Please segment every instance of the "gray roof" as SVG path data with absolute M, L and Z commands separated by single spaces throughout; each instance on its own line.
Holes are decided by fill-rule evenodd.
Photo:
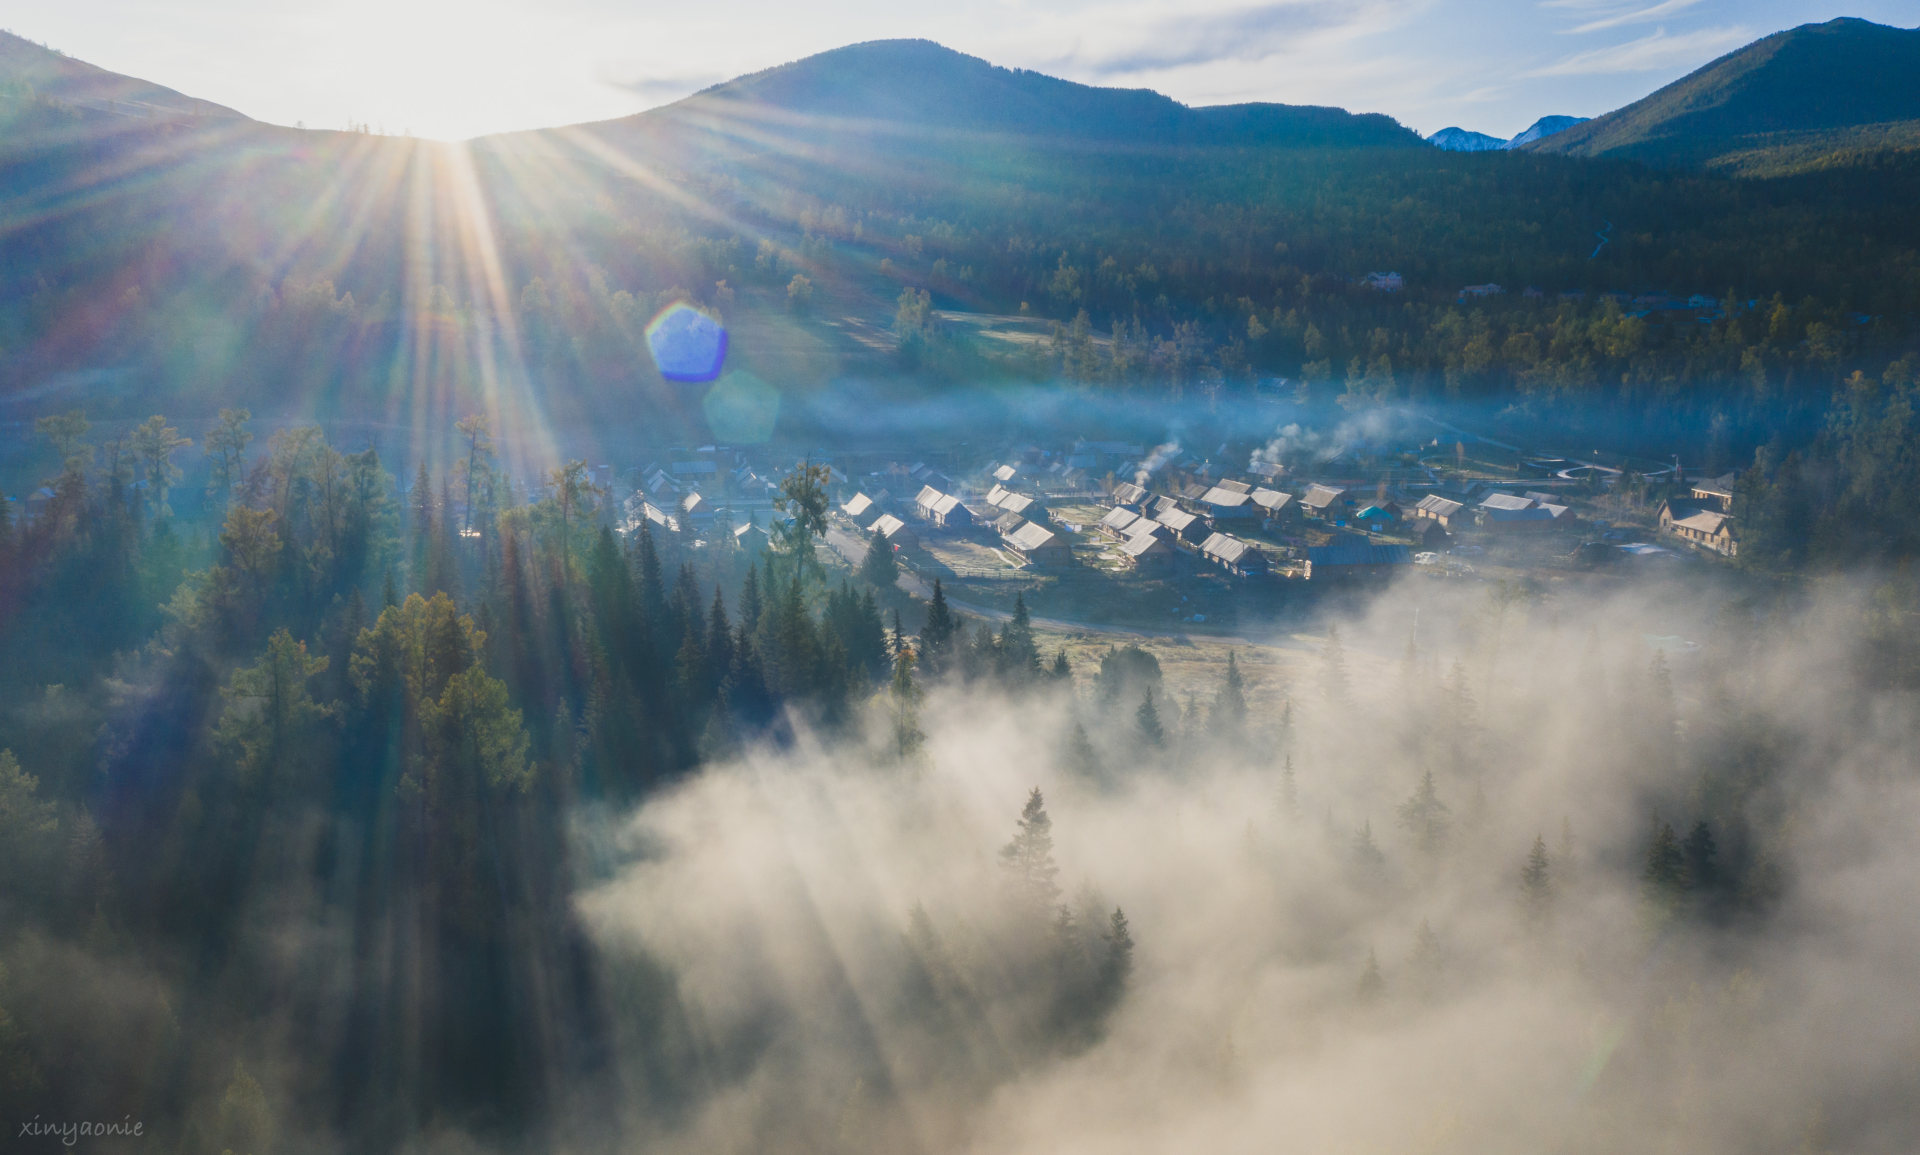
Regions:
M 1711 535 L 1718 534 L 1726 524 L 1732 520 L 1732 516 L 1712 511 L 1702 511 L 1672 522 L 1675 526 Z
M 1150 532 L 1130 536 L 1120 544 L 1119 549 L 1126 556 L 1137 559 L 1150 554 L 1170 551 L 1171 547 L 1160 537 Z
M 1176 531 L 1183 531 L 1193 524 L 1198 519 L 1196 515 L 1187 512 L 1176 507 L 1162 509 L 1155 518 L 1162 524 Z
M 1305 494 L 1301 496 L 1301 504 L 1317 510 L 1324 510 L 1345 494 L 1346 490 L 1342 487 L 1333 487 L 1312 483 Z
M 1028 522 L 1012 533 L 1005 536 L 1009 544 L 1023 551 L 1032 551 L 1059 542 L 1058 534 L 1036 523 Z
M 857 518 L 871 511 L 877 503 L 863 492 L 859 492 L 845 502 L 841 508 L 848 516 Z
M 1231 509 L 1238 509 L 1249 503 L 1250 497 L 1247 492 L 1230 490 L 1217 486 L 1206 491 L 1200 499 L 1205 504 Z
M 1517 512 L 1535 508 L 1537 504 L 1533 499 L 1527 497 L 1502 493 L 1492 493 L 1478 503 L 1483 510 Z
M 1252 490 L 1250 497 L 1255 504 L 1270 511 L 1278 511 L 1284 508 L 1289 502 L 1294 500 L 1293 495 L 1263 487 L 1258 487 Z
M 996 484 L 990 490 L 987 496 L 988 504 L 1000 509 L 1024 515 L 1034 504 L 1033 498 Z
M 1110 499 L 1117 504 L 1133 504 L 1144 500 L 1148 495 L 1147 491 L 1142 487 L 1132 483 L 1123 482 L 1115 485 Z
M 1454 516 L 1464 508 L 1464 504 L 1435 494 L 1424 497 L 1417 505 L 1416 509 L 1436 517 L 1447 518 Z
M 1123 532 L 1127 527 L 1140 520 L 1139 515 L 1128 509 L 1117 507 L 1108 512 L 1101 520 L 1100 525 L 1105 528 Z
M 1259 552 L 1250 543 L 1226 534 L 1216 532 L 1208 537 L 1201 547 L 1202 554 L 1230 564 L 1238 564 L 1247 559 L 1250 553 L 1257 557 Z
M 891 539 L 907 528 L 904 522 L 896 516 L 889 514 L 884 514 L 872 523 L 871 531 L 880 533 L 886 538 Z

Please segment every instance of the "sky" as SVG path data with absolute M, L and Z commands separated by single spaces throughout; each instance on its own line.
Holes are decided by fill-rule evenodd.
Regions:
M 622 116 L 674 100 L 709 84 L 853 42 L 894 37 L 925 37 L 994 62 L 1107 86 L 1152 88 L 1191 104 L 1272 101 L 1387 113 L 1425 134 L 1452 125 L 1507 137 L 1547 114 L 1595 115 L 1625 104 L 1756 38 L 1803 23 L 1849 15 L 1910 28 L 1920 19 L 1913 0 L 1505 0 L 948 0 L 938 5 L 856 0 L 801 5 L 779 0 L 334 0 L 321 6 L 305 0 L 10 0 L 3 19 L 8 30 L 106 68 L 160 83 L 266 121 L 324 129 L 364 122 L 378 131 L 451 139 Z

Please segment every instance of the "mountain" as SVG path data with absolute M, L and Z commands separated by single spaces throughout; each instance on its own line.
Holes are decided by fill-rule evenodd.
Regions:
M 1795 28 L 1758 40 L 1629 105 L 1526 146 L 1531 151 L 1575 156 L 1629 158 L 1664 166 L 1704 167 L 1738 173 L 1772 174 L 1822 166 L 1838 156 L 1920 149 L 1920 32 L 1845 18 Z
M 704 436 L 698 398 L 653 372 L 644 336 L 649 320 L 675 301 L 695 300 L 725 316 L 732 365 L 802 394 L 848 379 L 994 380 L 1046 372 L 1048 349 L 920 333 L 915 308 L 1068 325 L 1083 313 L 1095 332 L 1126 326 L 1133 372 L 1178 372 L 1285 373 L 1372 357 L 1373 310 L 1451 301 L 1454 286 L 1494 282 L 1603 293 L 1658 287 L 1820 300 L 1836 312 L 1903 317 L 1920 309 L 1911 276 L 1920 237 L 1903 181 L 1848 170 L 1822 189 L 1587 162 L 1526 148 L 1466 157 L 1435 148 L 1386 117 L 1260 103 L 1193 109 L 1150 91 L 1102 89 L 988 64 L 923 41 L 856 45 L 729 82 L 636 117 L 452 144 L 271 126 L 23 44 L 8 43 L 0 96 L 0 415 L 84 404 L 129 415 L 231 406 L 316 417 L 376 412 L 447 424 L 474 404 L 512 406 L 531 423 L 594 429 L 675 413 L 677 436 Z M 1360 272 L 1399 269 L 1409 291 L 1390 300 L 1351 287 Z M 1408 339 L 1393 360 L 1411 367 L 1423 341 Z M 1595 229 L 1623 222 L 1595 260 Z M 0 437 L 0 471 L 19 440 Z
M 1507 147 L 1507 143 L 1500 138 L 1451 126 L 1438 131 L 1426 138 L 1429 143 L 1445 151 L 1456 152 L 1477 152 L 1498 150 Z
M 218 104 L 190 97 L 172 89 L 101 69 L 7 32 L 0 31 L 0 84 L 25 87 L 35 95 L 70 106 L 125 117 L 147 119 L 207 118 L 217 120 L 245 120 L 242 114 Z
M 1093 87 L 1027 70 L 1003 68 L 925 40 L 886 40 L 850 45 L 725 82 L 660 109 L 588 127 L 604 133 L 700 131 L 750 125 L 800 136 L 890 135 L 1019 137 L 1116 146 L 1335 147 L 1417 147 L 1419 136 L 1382 114 L 1354 114 L 1335 108 L 1257 103 L 1190 108 L 1151 90 Z
M 1499 146 L 1504 149 L 1517 149 L 1580 124 L 1586 122 L 1589 118 L 1560 115 L 1550 115 L 1539 119 L 1527 129 Z

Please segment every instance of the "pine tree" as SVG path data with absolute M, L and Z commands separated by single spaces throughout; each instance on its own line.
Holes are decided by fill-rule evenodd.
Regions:
M 1384 994 L 1385 984 L 1378 962 L 1375 950 L 1369 946 L 1366 964 L 1358 981 L 1356 991 L 1358 999 L 1363 1003 L 1371 1003 L 1376 1001 Z
M 914 656 L 910 648 L 902 647 L 894 654 L 892 678 L 889 693 L 893 714 L 895 755 L 902 762 L 909 760 L 918 752 L 924 741 L 924 735 L 919 726 L 918 709 L 922 694 L 913 677 L 912 671 Z
M 1059 898 L 1060 890 L 1056 880 L 1058 869 L 1052 857 L 1051 821 L 1045 810 L 1042 792 L 1034 786 L 1025 805 L 1014 837 L 1000 852 L 1001 859 L 1024 903 L 1037 912 L 1051 912 Z
M 1443 948 L 1438 936 L 1431 928 L 1427 920 L 1423 919 L 1418 929 L 1408 960 L 1408 970 L 1414 982 L 1422 994 L 1429 997 L 1437 991 L 1443 975 L 1445 962 Z
M 1444 844 L 1450 823 L 1448 807 L 1438 799 L 1432 771 L 1426 770 L 1416 791 L 1398 809 L 1399 824 L 1413 835 L 1420 850 L 1429 855 L 1437 853 Z
M 1185 756 L 1192 758 L 1207 745 L 1209 736 L 1196 693 L 1189 691 L 1179 719 L 1179 737 L 1181 750 Z
M 1056 656 L 1049 670 L 1049 675 L 1052 680 L 1063 683 L 1070 683 L 1072 678 L 1072 668 L 1065 650 L 1063 646 L 1056 652 Z
M 434 515 L 432 486 L 424 459 L 418 461 L 412 489 L 409 495 L 412 518 L 411 532 L 412 540 L 410 583 L 414 591 L 429 594 L 436 592 L 428 587 L 434 543 Z
M 1153 689 L 1149 686 L 1144 692 L 1140 706 L 1136 709 L 1136 726 L 1138 734 L 1144 746 L 1151 749 L 1158 749 L 1165 745 L 1165 734 L 1155 702 Z
M 1551 915 L 1554 896 L 1554 884 L 1549 857 L 1543 835 L 1537 835 L 1521 872 L 1522 902 L 1523 914 L 1528 925 L 1538 927 L 1545 925 Z
M 1285 755 L 1281 777 L 1279 804 L 1281 817 L 1290 823 L 1298 818 L 1300 810 L 1292 754 Z
M 1693 827 L 1682 846 L 1686 887 L 1698 895 L 1712 890 L 1718 885 L 1717 846 L 1708 823 L 1703 818 Z
M 882 532 L 876 529 L 872 533 L 860 571 L 861 577 L 877 589 L 891 589 L 897 584 L 899 575 L 899 564 L 893 547 Z
M 706 646 L 709 663 L 709 675 L 711 688 L 720 689 L 733 665 L 732 636 L 721 589 L 716 583 L 708 617 Z
M 311 786 L 306 772 L 316 769 L 316 746 L 322 724 L 332 717 L 336 707 L 315 702 L 307 683 L 327 670 L 329 658 L 309 655 L 305 643 L 296 641 L 284 627 L 271 635 L 266 652 L 255 664 L 236 670 L 222 693 L 226 706 L 214 735 L 217 743 L 231 751 L 238 780 L 245 786 L 274 788 L 288 783 Z
M 996 647 L 1000 674 L 1003 679 L 1014 684 L 1025 684 L 1037 676 L 1040 666 L 1039 654 L 1032 630 L 1030 616 L 1024 602 L 1024 595 L 1017 592 L 1015 606 L 1011 618 L 1003 628 Z
M 231 502 L 234 490 L 244 473 L 244 452 L 254 435 L 244 427 L 251 417 L 249 410 L 224 408 L 219 412 L 219 422 L 206 438 L 204 454 L 211 461 L 207 493 L 223 505 Z
M 1212 707 L 1211 720 L 1216 735 L 1224 741 L 1235 741 L 1244 735 L 1247 711 L 1243 677 L 1238 667 L 1236 653 L 1230 652 L 1223 680 Z
M 757 628 L 763 608 L 760 588 L 756 569 L 750 566 L 747 570 L 742 589 L 740 622 L 743 628 L 750 632 Z
M 456 430 L 467 442 L 468 452 L 459 467 L 465 487 L 465 515 L 462 528 L 469 531 L 475 528 L 475 522 L 484 489 L 491 476 L 493 449 L 488 418 L 481 414 L 470 414 L 457 423 Z
M 1121 908 L 1116 906 L 1101 937 L 1107 949 L 1102 960 L 1098 981 L 1103 1009 L 1109 1009 L 1118 1002 L 1123 993 L 1132 971 L 1134 943 L 1130 933 L 1129 923 Z
M 1083 725 L 1076 721 L 1068 731 L 1061 755 L 1061 764 L 1068 772 L 1090 781 L 1098 781 L 1104 776 L 1099 757 L 1090 740 Z
M 1356 871 L 1365 879 L 1377 878 L 1384 868 L 1385 859 L 1372 834 L 1370 820 L 1366 820 L 1353 837 L 1350 856 Z
M 948 606 L 940 579 L 936 577 L 925 624 L 921 631 L 920 659 L 930 675 L 944 672 L 950 661 L 952 643 L 959 626 Z
M 1685 855 L 1671 824 L 1656 819 L 1642 873 L 1642 898 L 1657 915 L 1671 914 L 1678 908 L 1685 895 L 1687 884 Z

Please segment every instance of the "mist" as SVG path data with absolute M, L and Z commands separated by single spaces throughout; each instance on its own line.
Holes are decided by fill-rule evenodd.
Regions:
M 1073 695 L 1048 689 L 1010 702 L 942 687 L 923 704 L 924 747 L 904 762 L 880 740 L 755 751 L 707 770 L 627 816 L 582 821 L 598 842 L 598 870 L 576 897 L 619 1007 L 626 1114 L 609 1126 L 650 1151 L 1170 1151 L 1908 1150 L 1920 1134 L 1912 1090 L 1920 1029 L 1902 966 L 1919 943 L 1908 907 L 1919 872 L 1911 694 L 1879 684 L 1859 637 L 1863 590 L 1841 588 L 1767 615 L 1681 588 L 1638 589 L 1600 600 L 1424 583 L 1275 651 L 1249 683 L 1245 734 L 1216 717 L 1184 735 L 1167 689 L 1165 747 L 1139 740 L 1133 696 L 1102 709 L 1088 669 Z M 1059 897 L 1038 913 L 1002 854 L 1035 787 L 1050 818 Z M 1075 993 L 1073 967 L 1099 969 L 1117 906 L 1135 943 L 1123 988 L 1106 1004 Z M 1663 822 L 1683 841 L 1703 822 L 1716 848 L 1662 883 L 1648 853 Z M 1546 853 L 1546 879 L 1523 877 L 1537 835 Z M 1427 773 L 1443 811 L 1415 806 Z M 666 1079 L 676 1109 L 655 1112 Z

